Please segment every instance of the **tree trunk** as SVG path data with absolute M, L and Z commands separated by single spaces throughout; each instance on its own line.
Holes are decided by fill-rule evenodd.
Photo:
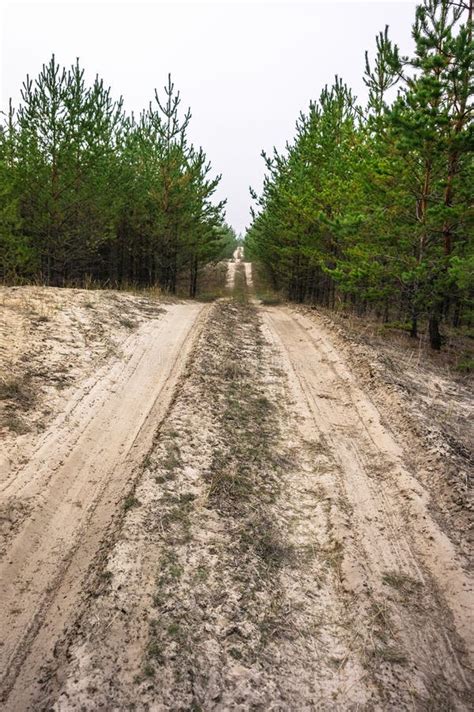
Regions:
M 189 293 L 191 298 L 195 298 L 197 291 L 197 285 L 198 265 L 198 261 L 196 257 L 193 257 L 191 264 L 190 277 L 190 288 Z
M 439 329 L 439 322 L 438 313 L 432 312 L 429 318 L 429 335 L 430 345 L 432 349 L 440 351 L 441 347 L 442 339 Z

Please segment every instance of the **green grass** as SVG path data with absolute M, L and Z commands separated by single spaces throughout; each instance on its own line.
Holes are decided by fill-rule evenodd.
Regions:
M 222 290 L 216 290 L 214 291 L 203 292 L 197 295 L 196 301 L 206 303 L 211 303 L 216 301 L 224 296 Z
M 267 306 L 276 306 L 282 304 L 282 298 L 275 294 L 265 294 L 263 295 L 259 295 L 258 297 L 262 305 Z
M 133 495 L 129 494 L 125 499 L 123 503 L 123 508 L 126 512 L 127 511 L 133 508 L 141 506 L 141 502 Z
M 461 373 L 465 374 L 474 372 L 474 358 L 471 354 L 467 354 L 469 355 L 462 356 L 459 360 L 456 366 L 456 370 Z

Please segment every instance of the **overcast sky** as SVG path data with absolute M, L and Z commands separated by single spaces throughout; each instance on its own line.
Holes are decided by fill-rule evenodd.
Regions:
M 227 218 L 237 231 L 243 231 L 249 220 L 249 185 L 260 189 L 263 173 L 262 148 L 269 152 L 275 144 L 279 149 L 292 137 L 297 116 L 336 74 L 343 78 L 360 98 L 366 96 L 362 78 L 365 48 L 373 51 L 375 34 L 389 23 L 392 37 L 405 52 L 411 47 L 411 27 L 416 3 L 410 1 L 332 2 L 273 2 L 262 0 L 196 2 L 76 2 L 65 0 L 55 3 L 0 0 L 1 14 L 1 104 L 4 111 L 11 95 L 17 103 L 21 85 L 27 73 L 34 77 L 53 52 L 60 63 L 70 65 L 78 56 L 89 77 L 99 74 L 112 88 L 115 95 L 124 95 L 126 109 L 138 111 L 153 97 L 154 87 L 162 88 L 170 71 L 186 107 L 190 105 L 193 115 L 190 136 L 194 143 L 203 146 L 216 172 L 223 173 L 218 198 L 228 197 Z

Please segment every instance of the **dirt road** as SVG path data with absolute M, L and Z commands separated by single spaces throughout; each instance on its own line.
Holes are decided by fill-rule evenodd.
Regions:
M 95 379 L 45 433 L 32 459 L 4 482 L 5 492 L 24 499 L 31 507 L 2 564 L 5 644 L 1 650 L 6 671 L 4 697 L 6 710 L 277 710 L 468 710 L 472 681 L 472 584 L 461 552 L 440 524 L 429 492 L 420 482 L 395 421 L 388 423 L 358 382 L 334 337 L 316 315 L 306 316 L 285 306 L 266 307 L 239 294 L 239 299 L 224 299 L 205 309 L 193 304 L 169 306 L 166 315 L 131 337 L 127 357 Z M 227 288 L 251 282 L 251 270 L 238 253 L 229 267 Z
M 228 260 L 227 265 L 227 270 L 226 289 L 232 292 L 234 288 L 235 284 L 235 278 L 236 270 L 237 266 L 241 263 L 243 256 L 243 251 L 242 247 L 238 247 L 234 252 L 232 259 Z M 248 264 L 248 268 L 250 269 L 250 264 Z M 252 273 L 248 272 L 246 273 L 250 275 Z
M 29 461 L 19 464 L 0 485 L 2 504 L 24 508 L 27 513 L 15 536 L 11 539 L 0 565 L 1 597 L 0 627 L 2 631 L 2 645 L 0 649 L 1 691 L 8 699 L 8 709 L 26 709 L 46 654 L 51 653 L 63 627 L 75 613 L 83 577 L 124 497 L 132 490 L 139 466 L 150 447 L 157 427 L 166 413 L 193 342 L 193 334 L 199 327 L 202 306 L 195 304 L 169 306 L 161 319 L 146 324 L 127 339 L 121 359 L 99 371 L 76 391 L 64 410 L 41 437 Z
M 434 522 L 428 510 L 429 495 L 405 468 L 403 453 L 372 403 L 357 386 L 356 382 L 321 325 L 286 308 L 264 310 L 263 319 L 268 334 L 282 354 L 298 416 L 299 427 L 305 440 L 319 444 L 326 454 L 325 474 L 320 478 L 331 502 L 335 503 L 334 531 L 341 548 L 341 584 L 348 603 L 359 608 L 358 634 L 365 645 L 374 633 L 374 611 L 383 610 L 392 639 L 389 645 L 382 637 L 378 643 L 381 657 L 400 656 L 412 663 L 398 675 L 405 687 L 425 697 L 437 690 L 447 705 L 450 698 L 445 696 L 453 685 L 461 694 L 464 687 L 468 690 L 466 661 L 457 654 L 459 645 L 450 633 L 457 631 L 472 659 L 474 653 L 472 583 L 457 559 L 456 552 L 449 539 Z M 444 600 L 444 613 L 439 601 Z

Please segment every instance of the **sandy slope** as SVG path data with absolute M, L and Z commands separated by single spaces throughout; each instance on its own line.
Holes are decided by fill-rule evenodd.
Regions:
M 136 469 L 150 447 L 156 427 L 164 416 L 171 401 L 176 384 L 193 342 L 192 333 L 203 307 L 196 304 L 170 304 L 161 318 L 146 322 L 124 342 L 121 358 L 105 365 L 75 390 L 63 410 L 37 441 L 29 460 L 12 469 L 0 485 L 2 508 L 22 505 L 25 516 L 10 539 L 0 565 L 2 607 L 0 617 L 2 644 L 0 649 L 1 689 L 5 695 L 15 685 L 8 698 L 8 709 L 24 709 L 29 697 L 34 691 L 39 669 L 56 642 L 59 632 L 75 611 L 83 577 L 122 498 L 133 486 Z

